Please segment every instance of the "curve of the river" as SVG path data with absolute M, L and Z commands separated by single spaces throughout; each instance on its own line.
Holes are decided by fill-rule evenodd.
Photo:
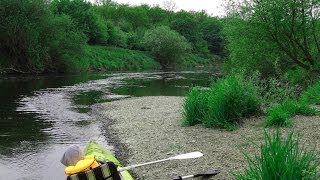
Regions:
M 83 148 L 87 142 L 93 140 L 98 142 L 112 151 L 113 147 L 107 141 L 105 134 L 104 122 L 96 119 L 90 112 L 82 112 L 76 109 L 87 108 L 83 105 L 73 103 L 75 97 L 81 93 L 85 95 L 86 92 L 103 92 L 102 96 L 98 96 L 106 101 L 114 99 L 125 97 L 125 94 L 130 94 L 127 90 L 132 91 L 133 87 L 140 88 L 145 86 L 144 82 L 152 82 L 152 80 L 170 81 L 180 79 L 187 79 L 182 74 L 176 73 L 119 73 L 109 75 L 104 79 L 94 80 L 70 86 L 66 86 L 58 88 L 48 88 L 33 92 L 32 95 L 24 96 L 17 100 L 18 104 L 16 111 L 24 113 L 35 113 L 40 120 L 48 122 L 50 126 L 41 130 L 49 136 L 49 140 L 37 142 L 21 141 L 18 147 L 13 148 L 10 155 L 0 155 L 0 177 L 7 177 L 4 179 L 65 179 L 64 170 L 63 165 L 59 162 L 60 158 L 67 147 L 72 144 L 77 144 Z M 187 88 L 186 83 L 172 83 L 176 89 Z M 133 79 L 137 82 L 143 83 L 135 83 L 128 85 L 128 79 Z M 111 91 L 116 87 L 120 87 L 116 94 Z M 149 83 L 149 86 L 156 86 L 155 84 Z M 160 91 L 159 95 L 164 94 Z M 125 86 L 124 90 L 120 88 Z M 158 86 L 153 88 L 159 89 Z M 138 94 L 141 91 L 137 90 Z M 176 95 L 177 93 L 171 94 Z

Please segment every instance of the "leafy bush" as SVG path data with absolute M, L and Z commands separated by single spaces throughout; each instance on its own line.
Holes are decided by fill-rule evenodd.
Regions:
M 276 132 L 272 134 L 264 133 L 264 143 L 260 147 L 260 153 L 252 158 L 245 154 L 246 160 L 247 158 L 248 166 L 243 173 L 236 173 L 234 177 L 238 180 L 261 179 L 261 180 L 278 179 L 318 179 L 320 175 L 318 170 L 320 166 L 319 156 L 313 151 L 307 151 L 303 145 L 301 149 L 299 138 L 299 136 L 295 137 L 292 131 L 285 139 L 281 137 L 281 133 L 278 129 Z
M 298 84 L 303 85 L 307 82 L 310 82 L 306 80 L 308 79 L 308 71 L 300 67 L 295 68 L 297 69 L 292 69 L 287 71 L 284 75 L 284 78 L 289 82 L 292 84 Z
M 51 22 L 53 27 L 47 33 L 53 35 L 49 43 L 49 50 L 50 58 L 52 62 L 52 67 L 50 67 L 50 71 L 61 72 L 75 72 L 87 70 L 89 66 L 89 63 L 84 61 L 82 63 L 81 58 L 84 53 L 84 48 L 87 40 L 85 35 L 81 31 L 77 31 L 74 25 L 70 16 L 66 15 L 59 16 L 55 16 Z
M 240 118 L 249 116 L 256 113 L 260 107 L 260 101 L 257 93 L 257 89 L 251 81 L 245 80 L 241 75 L 234 75 L 236 76 L 231 76 L 221 79 L 214 83 L 212 87 L 212 91 L 208 99 L 208 111 L 205 116 L 203 122 L 206 127 L 216 127 L 230 129 L 234 129 L 240 121 Z
M 241 75 L 236 75 L 234 76 L 229 76 L 225 78 L 221 79 L 214 83 L 210 91 L 202 91 L 197 88 L 196 89 L 192 89 L 185 99 L 183 115 L 183 125 L 193 125 L 201 122 L 205 127 L 210 127 L 225 128 L 229 130 L 235 129 L 240 122 L 241 117 L 247 117 L 254 114 L 259 110 L 260 106 L 260 100 L 257 94 L 256 88 L 252 82 L 244 79 Z
M 183 114 L 183 120 L 182 124 L 185 126 L 193 126 L 193 125 L 201 123 L 205 115 L 205 114 L 208 110 L 208 98 L 209 92 L 207 91 L 201 90 L 200 88 L 196 87 L 192 88 L 185 99 L 183 106 L 183 111 L 182 116 Z
M 48 57 L 47 44 L 49 38 L 46 31 L 50 29 L 50 13 L 47 6 L 44 2 L 44 0 L 1 0 L 0 5 L 1 9 L 0 14 L 1 21 L 0 22 L 0 49 L 3 54 L 11 60 L 10 64 L 15 67 L 24 71 L 28 71 L 39 72 L 43 71 L 44 67 L 47 62 Z
M 150 51 L 155 56 L 156 60 L 160 63 L 163 68 L 168 68 L 166 67 L 171 66 L 179 62 L 184 54 L 185 54 L 190 47 L 190 46 L 186 39 L 177 32 L 173 30 L 166 26 L 159 26 L 146 32 L 143 39 L 143 43 L 146 49 Z
M 301 101 L 306 102 L 304 103 L 315 104 L 320 105 L 320 81 L 318 81 L 318 82 L 311 86 L 306 89 L 303 93 L 301 97 Z
M 250 79 L 254 82 L 258 89 L 259 94 L 262 100 L 262 104 L 263 108 L 269 108 L 274 106 L 290 99 L 297 99 L 297 91 L 296 87 L 291 85 L 282 79 L 272 78 L 262 79 L 260 73 L 256 72 L 250 75 Z
M 292 124 L 292 122 L 290 118 L 297 114 L 308 116 L 316 115 L 317 114 L 317 110 L 311 107 L 305 103 L 300 102 L 291 100 L 289 100 L 280 104 L 269 109 L 266 118 L 264 122 L 264 126 L 268 127 L 269 126 L 280 126 L 280 127 L 293 125 Z

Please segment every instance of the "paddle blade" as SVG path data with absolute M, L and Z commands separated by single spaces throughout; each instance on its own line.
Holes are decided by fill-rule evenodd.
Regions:
M 189 159 L 202 157 L 204 155 L 200 152 L 192 152 L 190 153 L 178 155 L 174 157 L 173 157 L 169 159 L 174 159 L 178 160 L 183 159 Z
M 205 172 L 199 173 L 194 175 L 194 177 L 207 177 L 214 176 L 220 173 L 220 171 L 216 169 L 211 169 Z

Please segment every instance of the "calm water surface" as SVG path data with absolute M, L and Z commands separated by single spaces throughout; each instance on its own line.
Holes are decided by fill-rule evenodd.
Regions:
M 98 103 L 110 101 L 132 96 L 184 96 L 192 86 L 200 86 L 207 87 L 215 76 L 207 72 L 161 72 L 157 73 L 122 73 L 91 75 L 36 77 L 0 77 L 0 179 L 66 179 L 63 171 L 64 167 L 59 161 L 65 149 L 72 144 L 77 144 L 83 148 L 89 140 L 95 140 L 112 151 L 113 147 L 107 141 L 105 134 L 104 122 L 97 120 L 94 114 L 90 113 L 91 105 Z

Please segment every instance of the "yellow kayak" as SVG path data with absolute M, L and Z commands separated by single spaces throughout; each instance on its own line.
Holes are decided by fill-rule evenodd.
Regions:
M 118 169 L 124 166 L 120 163 L 118 159 L 116 159 L 112 153 L 104 148 L 104 147 L 100 145 L 95 142 L 89 142 L 84 151 L 86 156 L 90 155 L 94 155 L 94 157 L 98 160 L 107 162 L 110 161 L 117 165 L 118 167 Z M 129 172 L 127 171 L 123 171 L 122 170 L 121 175 L 124 180 L 133 180 L 133 178 Z

